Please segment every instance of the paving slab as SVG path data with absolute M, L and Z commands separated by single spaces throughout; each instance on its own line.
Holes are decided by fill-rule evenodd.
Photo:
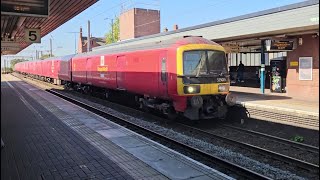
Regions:
M 25 83 L 21 84 L 20 80 L 11 76 L 6 78 L 10 80 L 9 84 L 15 89 L 12 93 L 19 92 L 20 104 L 29 103 L 29 109 L 33 109 L 31 114 L 44 122 L 57 122 L 60 126 L 52 125 L 42 131 L 38 131 L 40 136 L 46 136 L 48 149 L 44 150 L 43 157 L 49 160 L 44 162 L 39 159 L 39 164 L 43 164 L 44 170 L 54 170 L 50 173 L 56 177 L 69 175 L 68 177 L 74 176 L 81 179 L 95 177 L 105 179 L 104 177 L 130 179 L 190 179 L 194 178 L 217 179 L 233 179 L 222 173 L 153 141 L 146 138 L 130 130 L 124 128 L 108 120 L 90 112 L 73 104 L 63 100 L 47 92 L 34 90 L 35 87 Z M 37 139 L 34 138 L 32 146 L 41 149 L 41 146 L 37 146 Z M 79 144 L 74 142 L 74 138 L 83 140 Z M 63 169 L 64 165 L 68 167 L 68 162 L 72 162 L 71 167 Z M 61 132 L 69 133 L 60 138 Z M 28 117 L 24 120 L 27 123 L 31 122 Z M 39 174 L 49 173 L 41 170 Z M 56 147 L 51 145 L 56 143 L 60 145 Z M 70 174 L 71 169 L 76 172 Z M 46 168 L 53 165 L 52 169 Z M 64 151 L 70 152 L 64 155 Z M 100 170 L 95 168 L 100 166 Z M 21 96 L 25 99 L 23 102 Z M 67 150 L 63 149 L 67 146 Z M 60 142 L 53 142 L 56 140 Z

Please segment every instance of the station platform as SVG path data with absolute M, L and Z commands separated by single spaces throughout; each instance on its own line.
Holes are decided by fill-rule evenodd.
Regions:
M 228 176 L 194 160 L 118 125 L 99 116 L 22 81 L 11 75 L 1 75 L 1 136 L 6 146 L 1 149 L 1 179 L 11 180 L 20 179 L 134 179 L 233 179 Z
M 238 104 L 250 109 L 259 109 L 260 111 L 271 112 L 275 112 L 277 114 L 288 115 L 280 117 L 285 121 L 276 121 L 282 123 L 283 122 L 287 124 L 292 125 L 318 130 L 319 130 L 319 101 L 315 100 L 316 101 L 305 101 L 291 98 L 285 93 L 271 93 L 270 90 L 266 89 L 264 94 L 262 94 L 259 88 L 243 87 L 235 86 L 231 86 L 230 89 L 231 93 L 234 93 L 237 97 L 237 104 Z M 295 122 L 294 121 L 288 122 L 284 120 L 290 116 L 296 116 L 301 118 Z M 274 116 L 271 117 L 274 118 Z

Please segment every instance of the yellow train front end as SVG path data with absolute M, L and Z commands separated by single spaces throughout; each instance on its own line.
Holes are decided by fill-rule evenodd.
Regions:
M 177 92 L 179 96 L 183 96 L 187 98 L 187 102 L 186 108 L 182 114 L 189 119 L 193 120 L 217 118 L 224 118 L 226 115 L 228 110 L 228 106 L 234 103 L 229 92 L 230 81 L 226 56 L 224 48 L 217 44 L 188 44 L 190 45 L 179 46 L 177 53 Z

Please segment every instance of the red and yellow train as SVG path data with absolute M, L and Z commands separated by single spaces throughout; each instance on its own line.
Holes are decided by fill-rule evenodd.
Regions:
M 55 57 L 44 60 L 31 61 L 18 63 L 15 66 L 15 71 L 57 84 L 64 84 L 65 86 L 83 90 L 84 92 L 88 92 L 99 89 L 104 91 L 108 98 L 110 91 L 117 91 L 126 92 L 134 95 L 141 108 L 153 108 L 161 111 L 165 114 L 172 118 L 180 114 L 192 120 L 206 119 L 211 118 L 223 118 L 226 114 L 228 110 L 228 106 L 232 104 L 232 98 L 229 92 L 230 83 L 226 57 L 224 48 L 216 43 L 201 37 L 182 37 L 159 42 L 130 46 L 116 47 L 112 46 L 99 50 L 87 53 L 59 57 Z

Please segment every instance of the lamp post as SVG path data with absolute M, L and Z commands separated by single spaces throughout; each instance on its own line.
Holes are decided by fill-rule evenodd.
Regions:
M 261 66 L 260 85 L 261 93 L 264 94 L 265 94 L 265 44 L 266 40 L 261 40 Z
M 52 38 L 50 38 L 50 57 L 52 57 Z
M 41 58 L 43 51 L 43 47 L 45 46 L 38 46 L 38 48 L 39 50 L 36 49 L 36 59 L 40 59 L 40 56 Z
M 50 42 L 50 56 L 51 58 L 53 54 L 52 53 L 52 40 L 54 39 L 50 33 L 50 40 L 49 38 Z
M 114 43 L 114 39 L 113 26 L 113 20 L 115 19 L 110 18 L 106 18 L 103 20 L 107 20 L 107 19 L 111 20 L 112 36 L 112 43 Z

